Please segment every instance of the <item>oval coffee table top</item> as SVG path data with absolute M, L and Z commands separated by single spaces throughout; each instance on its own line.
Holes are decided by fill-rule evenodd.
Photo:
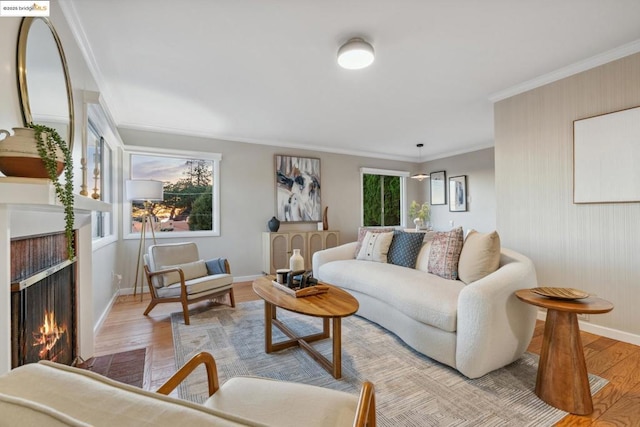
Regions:
M 593 296 L 581 299 L 569 300 L 551 298 L 539 295 L 533 292 L 529 289 L 520 289 L 515 292 L 516 297 L 525 302 L 533 305 L 548 309 L 576 313 L 592 314 L 605 313 L 611 311 L 614 307 L 612 303 L 606 300 Z
M 280 308 L 294 312 L 311 316 L 327 318 L 344 317 L 354 314 L 359 308 L 359 303 L 351 294 L 337 287 L 325 283 L 321 283 L 329 287 L 328 292 L 320 294 L 305 297 L 297 298 L 286 293 L 278 289 L 272 284 L 272 280 L 268 275 L 255 280 L 252 285 L 254 292 L 264 300 Z

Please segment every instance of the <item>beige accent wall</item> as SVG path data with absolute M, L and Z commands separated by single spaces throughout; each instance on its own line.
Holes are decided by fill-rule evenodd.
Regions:
M 590 322 L 640 337 L 640 261 L 640 203 L 575 205 L 572 198 L 573 180 L 573 120 L 640 105 L 640 54 L 635 54 L 528 92 L 495 103 L 495 134 L 497 225 L 503 244 L 529 256 L 535 263 L 540 285 L 579 288 L 611 301 L 616 306 L 611 313 L 590 316 Z

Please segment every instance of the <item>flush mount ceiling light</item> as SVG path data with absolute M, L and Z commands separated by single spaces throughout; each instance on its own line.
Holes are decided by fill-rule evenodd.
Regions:
M 418 173 L 416 174 L 411 176 L 412 179 L 417 179 L 415 180 L 421 181 L 424 179 L 428 178 L 431 176 L 428 174 L 422 173 Z M 421 150 L 424 145 L 425 144 L 420 143 L 416 145 L 418 147 L 419 151 L 419 159 L 417 160 L 420 160 L 421 156 Z
M 338 49 L 338 64 L 343 68 L 352 70 L 365 68 L 372 64 L 374 60 L 374 50 L 371 44 L 360 38 L 352 38 Z

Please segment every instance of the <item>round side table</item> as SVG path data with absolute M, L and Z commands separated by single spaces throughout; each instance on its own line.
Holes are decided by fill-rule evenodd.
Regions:
M 614 308 L 612 303 L 600 298 L 592 297 L 575 300 L 553 299 L 538 295 L 529 289 L 521 289 L 514 293 L 523 302 L 547 309 L 547 313 L 537 376 L 535 392 L 538 397 L 547 403 L 555 407 L 574 414 L 587 415 L 593 412 L 592 398 L 589 385 L 588 376 L 579 329 L 577 314 L 596 314 L 609 312 Z

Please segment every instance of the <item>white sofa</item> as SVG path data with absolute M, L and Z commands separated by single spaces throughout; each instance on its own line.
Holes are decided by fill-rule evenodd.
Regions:
M 518 300 L 514 295 L 515 290 L 538 286 L 534 265 L 528 258 L 514 251 L 502 248 L 498 270 L 468 285 L 458 280 L 447 280 L 427 272 L 429 243 L 425 244 L 418 257 L 415 269 L 384 263 L 358 260 L 353 257 L 357 242 L 353 242 L 314 253 L 312 262 L 314 277 L 324 282 L 343 288 L 355 296 L 361 305 L 357 314 L 376 323 L 395 334 L 411 347 L 429 357 L 454 368 L 469 378 L 476 378 L 517 360 L 525 352 L 532 337 L 537 309 Z

